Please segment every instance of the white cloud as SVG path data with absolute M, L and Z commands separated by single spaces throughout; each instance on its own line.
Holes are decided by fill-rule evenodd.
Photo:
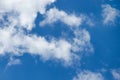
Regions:
M 55 8 L 49 9 L 51 10 L 46 11 L 46 6 L 51 4 L 52 3 L 56 1 L 54 0 L 38 0 L 34 1 L 28 0 L 21 1 L 23 0 L 13 0 L 9 1 L 5 0 L 0 0 L 0 21 L 2 22 L 0 25 L 0 55 L 4 55 L 7 53 L 9 53 L 11 55 L 20 56 L 24 54 L 24 53 L 28 53 L 32 55 L 36 55 L 40 56 L 43 60 L 47 60 L 52 59 L 60 60 L 67 64 L 71 64 L 73 60 L 73 59 L 77 59 L 80 57 L 75 53 L 77 52 L 81 53 L 83 51 L 88 51 L 92 49 L 92 47 L 90 43 L 90 36 L 87 30 L 77 29 L 73 29 L 74 37 L 73 39 L 70 39 L 70 41 L 66 40 L 61 37 L 60 39 L 55 39 L 53 36 L 49 41 L 44 37 L 38 36 L 35 34 L 29 33 L 32 29 L 34 26 L 34 21 L 37 15 L 37 12 L 41 13 L 43 16 L 45 15 L 48 17 L 43 21 L 40 23 L 43 24 L 49 23 L 50 24 L 57 21 L 58 20 L 70 26 L 79 26 L 81 23 L 81 18 L 76 16 L 77 15 L 70 14 L 70 15 L 66 13 L 63 11 L 59 11 L 59 10 Z M 2 17 L 6 15 L 6 19 Z M 24 27 L 27 31 L 26 31 L 22 28 Z
M 116 70 L 112 70 L 111 72 L 115 80 L 120 80 L 120 69 Z
M 44 20 L 41 22 L 40 23 L 41 27 L 42 26 L 46 24 L 51 24 L 55 22 L 60 21 L 68 25 L 69 26 L 80 26 L 80 25 L 82 22 L 82 18 L 73 14 L 68 14 L 65 12 L 61 10 L 55 9 L 57 8 L 53 8 L 48 11 L 47 12 L 45 15 L 46 16 L 45 20 Z
M 77 76 L 72 79 L 74 80 L 104 80 L 104 78 L 101 73 L 94 72 L 88 71 L 82 71 L 84 72 L 80 72 Z
M 104 24 L 109 24 L 114 23 L 114 22 L 117 18 L 118 17 L 120 16 L 120 11 L 108 4 L 104 5 L 102 5 L 103 10 L 102 15 L 104 20 L 103 21 Z
M 46 6 L 51 4 L 52 3 L 56 1 L 54 0 L 38 0 L 34 1 L 30 0 L 23 0 L 25 1 L 21 0 L 9 0 L 11 1 L 5 0 L 0 0 L 0 13 L 13 12 L 17 13 L 19 15 L 16 16 L 16 20 L 20 21 L 19 22 L 19 26 L 20 25 L 23 27 L 27 28 L 29 30 L 33 29 L 31 28 L 34 27 L 34 21 L 37 15 L 37 11 L 38 12 L 42 14 L 44 14 L 46 11 Z
M 18 56 L 21 55 L 26 52 L 31 54 L 32 55 L 38 55 L 42 57 L 42 59 L 47 60 L 51 59 L 51 58 L 59 60 L 63 60 L 65 63 L 70 64 L 71 64 L 72 60 L 77 58 L 79 57 L 75 54 L 73 54 L 77 52 L 88 51 L 92 49 L 92 47 L 90 43 L 90 38 L 89 33 L 85 30 L 80 30 L 79 33 L 81 34 L 76 34 L 79 32 L 76 32 L 75 37 L 73 41 L 74 42 L 70 42 L 64 39 L 55 40 L 55 39 L 51 37 L 51 39 L 52 40 L 48 41 L 43 37 L 39 36 L 34 35 L 36 34 L 32 34 L 26 35 L 23 31 L 19 31 L 15 29 L 17 28 L 14 28 L 10 26 L 10 27 L 3 28 L 3 30 L 1 27 L 0 32 L 0 37 L 1 35 L 0 42 L 0 53 L 1 55 L 5 55 L 5 53 L 11 53 L 9 54 Z
M 40 55 L 43 59 L 47 60 L 51 58 L 59 59 L 60 60 L 64 60 L 64 61 L 69 63 L 69 60 L 70 62 L 74 54 L 71 53 L 71 44 L 65 40 L 61 39 L 60 40 L 56 40 L 52 39 L 51 41 L 47 41 L 44 37 L 37 36 L 32 34 L 30 35 L 25 35 L 25 34 L 21 32 L 17 32 L 14 28 L 13 30 L 10 26 L 10 28 L 5 28 L 0 30 L 0 37 L 1 35 L 0 42 L 0 54 L 11 53 L 11 55 L 21 55 L 26 52 L 27 52 L 33 55 Z

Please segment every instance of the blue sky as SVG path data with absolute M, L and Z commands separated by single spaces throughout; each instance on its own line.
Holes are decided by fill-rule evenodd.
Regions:
M 34 1 L 28 0 L 17 0 L 19 1 L 13 0 L 9 1 L 5 0 L 0 0 L 0 80 L 120 80 L 120 36 L 119 38 L 120 30 L 120 0 L 86 0 L 88 1 L 82 0 L 38 0 Z

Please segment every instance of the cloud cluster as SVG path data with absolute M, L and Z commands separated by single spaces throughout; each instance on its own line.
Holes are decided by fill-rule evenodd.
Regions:
M 101 73 L 94 72 L 88 71 L 82 71 L 84 72 L 80 72 L 77 76 L 72 79 L 74 80 L 104 80 L 104 78 Z
M 94 25 L 90 19 L 84 15 L 76 15 L 72 13 L 70 14 L 62 10 L 56 9 L 58 8 L 53 7 L 47 10 L 47 7 L 55 2 L 57 0 L 34 0 L 36 1 L 28 0 L 9 0 L 11 1 L 5 0 L 0 0 L 0 56 L 3 55 L 9 54 L 11 56 L 22 56 L 23 54 L 28 53 L 31 55 L 39 56 L 44 60 L 48 60 L 53 59 L 61 61 L 66 64 L 69 65 L 76 59 L 80 59 L 81 58 L 80 54 L 76 54 L 79 53 L 83 53 L 89 51 L 93 51 L 93 48 L 90 42 L 91 38 L 89 32 L 85 29 L 80 28 L 81 24 L 85 23 L 91 26 Z M 47 40 L 46 37 L 35 34 L 31 32 L 34 27 L 36 27 L 35 24 L 35 20 L 37 16 L 37 13 L 39 13 L 46 18 L 41 21 L 39 26 L 44 26 L 48 24 L 53 24 L 58 21 L 67 25 L 68 28 L 72 31 L 74 36 L 72 38 L 66 39 L 62 37 L 61 36 L 58 40 L 54 37 L 50 37 L 50 40 Z M 102 6 L 103 10 L 102 16 L 103 18 L 103 23 L 108 25 L 111 21 L 113 23 L 120 14 L 120 11 L 114 8 L 109 5 L 104 5 Z M 94 72 L 88 71 L 82 71 L 84 72 L 80 72 L 77 76 L 72 79 L 74 80 L 104 80 L 104 79 L 101 73 Z M 7 65 L 10 66 L 12 65 L 21 64 L 21 60 L 11 57 Z M 113 77 L 117 80 L 120 80 L 120 73 L 113 69 L 112 73 Z
M 9 1 L 5 0 L 0 0 L 0 43 L 0 55 L 4 55 L 7 53 L 8 53 L 13 56 L 13 55 L 18 56 L 25 54 L 23 53 L 28 53 L 32 55 L 36 55 L 40 56 L 43 60 L 55 59 L 63 61 L 68 64 L 72 64 L 71 63 L 74 59 L 78 59 L 80 57 L 75 53 L 77 52 L 88 51 L 93 49 L 91 44 L 90 41 L 90 36 L 87 30 L 78 28 L 74 29 L 71 28 L 74 34 L 74 38 L 69 41 L 61 37 L 60 39 L 56 39 L 53 37 L 48 41 L 46 38 L 39 35 L 34 34 L 30 33 L 34 26 L 34 23 L 37 16 L 37 13 L 39 13 L 44 16 L 46 16 L 44 20 L 40 22 L 40 25 L 44 26 L 46 24 L 51 24 L 57 21 L 63 22 L 64 23 L 69 26 L 73 26 L 77 27 L 81 25 L 82 21 L 82 19 L 79 15 L 79 17 L 74 14 L 68 14 L 65 12 L 61 10 L 61 11 L 56 8 L 52 8 L 46 11 L 47 6 L 55 2 L 55 0 L 38 0 L 34 1 L 28 0 L 13 0 Z M 14 62 L 13 59 L 12 62 Z

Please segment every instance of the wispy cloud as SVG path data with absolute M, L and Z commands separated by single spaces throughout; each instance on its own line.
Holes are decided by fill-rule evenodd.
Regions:
M 120 17 L 120 11 L 117 9 L 108 4 L 104 5 L 102 5 L 103 11 L 102 10 L 103 23 L 105 24 L 109 24 L 114 23 L 117 18 Z
M 58 10 L 57 8 L 53 8 L 51 9 L 48 11 L 47 11 L 45 15 L 46 15 L 45 21 L 44 19 L 41 23 L 40 21 L 40 25 L 51 24 L 57 21 L 60 21 L 68 25 L 69 26 L 80 26 L 80 25 L 82 22 L 82 18 L 73 14 L 68 14 L 65 12 L 61 10 Z
M 74 80 L 104 80 L 104 78 L 101 73 L 97 72 L 85 71 L 81 71 L 81 72 L 77 74 L 77 76 L 72 79 Z
M 20 59 L 16 59 L 12 57 L 10 57 L 10 59 L 7 65 L 8 66 L 16 65 L 21 64 L 21 60 Z
M 115 69 L 111 71 L 112 74 L 114 79 L 116 80 L 120 80 L 120 69 Z

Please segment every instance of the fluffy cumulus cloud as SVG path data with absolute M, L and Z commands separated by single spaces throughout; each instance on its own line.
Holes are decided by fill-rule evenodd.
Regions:
M 39 13 L 44 16 L 46 16 L 44 20 L 40 22 L 40 25 L 44 26 L 46 24 L 51 24 L 57 21 L 60 21 L 64 23 L 69 26 L 73 26 L 78 27 L 82 22 L 82 18 L 79 16 L 74 15 L 76 14 L 68 14 L 65 12 L 56 8 L 52 8 L 46 11 L 47 6 L 55 2 L 55 0 L 38 0 L 34 1 L 28 0 L 13 0 L 9 1 L 5 0 L 0 0 L 0 55 L 5 55 L 9 53 L 9 55 L 16 56 L 20 56 L 24 54 L 24 53 L 28 53 L 32 55 L 36 55 L 40 56 L 43 60 L 55 59 L 63 61 L 68 64 L 72 64 L 70 63 L 74 60 L 72 59 L 77 59 L 80 57 L 75 53 L 86 51 L 91 51 L 93 50 L 92 46 L 90 42 L 90 36 L 88 31 L 84 29 L 80 29 L 78 28 L 74 29 L 70 28 L 73 32 L 74 36 L 74 38 L 67 40 L 61 37 L 60 39 L 56 39 L 53 37 L 48 41 L 45 37 L 38 35 L 30 33 L 34 26 L 34 22 L 37 16 L 37 13 Z M 21 61 L 14 59 L 10 59 L 9 65 L 18 63 Z
M 77 76 L 72 79 L 74 80 L 104 80 L 104 78 L 101 73 L 94 72 L 88 71 L 82 71 L 84 72 L 80 72 Z
M 111 71 L 112 74 L 114 79 L 116 80 L 120 80 L 120 69 L 116 69 L 115 71 L 115 69 Z
M 102 15 L 104 20 L 103 21 L 104 24 L 107 24 L 114 23 L 118 16 L 119 18 L 120 16 L 120 11 L 117 9 L 108 4 L 104 5 L 102 5 L 103 11 L 102 10 Z
M 27 29 L 31 29 L 34 25 L 34 21 L 37 15 L 37 11 L 38 12 L 42 14 L 44 14 L 46 11 L 46 7 L 52 3 L 56 1 L 54 0 L 43 0 L 45 1 L 41 0 L 32 1 L 30 0 L 23 0 L 25 1 L 21 0 L 9 0 L 11 1 L 4 0 L 0 0 L 0 13 L 4 13 L 2 14 L 9 12 L 13 12 L 18 13 L 16 20 L 20 21 L 19 22 L 19 25 L 23 26 L 21 27 L 26 27 Z

